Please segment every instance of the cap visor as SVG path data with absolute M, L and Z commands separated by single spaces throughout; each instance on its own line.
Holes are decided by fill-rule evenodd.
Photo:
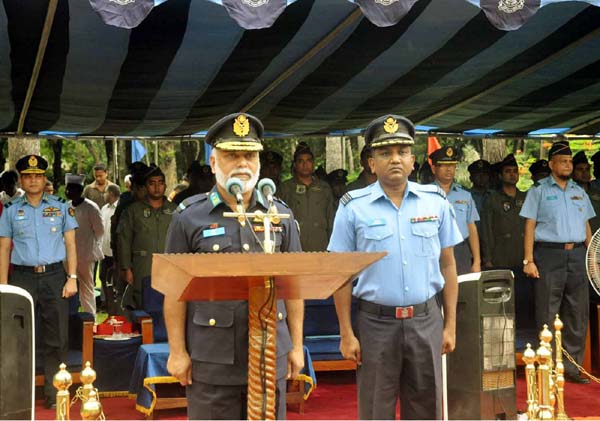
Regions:
M 38 169 L 25 169 L 25 170 L 18 172 L 21 174 L 43 174 L 47 171 L 46 170 Z

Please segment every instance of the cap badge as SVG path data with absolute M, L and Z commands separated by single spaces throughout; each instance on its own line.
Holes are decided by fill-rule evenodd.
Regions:
M 392 134 L 397 132 L 399 127 L 397 121 L 393 117 L 389 117 L 385 120 L 383 128 L 385 132 L 389 134 Z
M 237 136 L 242 137 L 248 135 L 248 134 L 250 130 L 250 125 L 249 121 L 245 115 L 240 115 L 234 120 L 233 127 L 233 131 Z
M 454 153 L 453 149 L 449 147 L 449 149 L 448 147 L 446 151 L 446 155 L 447 157 L 451 157 L 455 154 Z
M 29 167 L 37 167 L 38 163 L 38 161 L 36 157 L 32 155 L 29 159 L 28 162 Z

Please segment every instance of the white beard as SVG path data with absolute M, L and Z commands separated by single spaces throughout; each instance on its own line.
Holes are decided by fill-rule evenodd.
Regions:
M 215 176 L 217 184 L 221 186 L 224 190 L 228 180 L 231 178 L 241 174 L 245 174 L 251 177 L 246 181 L 240 179 L 243 185 L 242 192 L 247 193 L 253 190 L 258 182 L 260 171 L 260 162 L 257 168 L 256 173 L 253 174 L 250 170 L 246 168 L 242 169 L 236 169 L 232 170 L 229 174 L 225 174 L 221 169 L 218 163 L 218 159 L 215 159 Z

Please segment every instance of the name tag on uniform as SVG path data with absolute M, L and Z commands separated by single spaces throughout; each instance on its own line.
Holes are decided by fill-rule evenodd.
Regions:
M 367 225 L 370 227 L 378 226 L 382 226 L 386 225 L 386 220 L 382 218 L 374 218 L 367 221 Z
M 458 204 L 467 204 L 470 202 L 466 200 L 455 200 L 455 203 Z
M 573 196 L 572 195 L 571 200 L 583 200 L 583 197 L 581 196 Z
M 203 230 L 202 234 L 204 238 L 206 238 L 224 235 L 225 233 L 225 229 L 224 227 L 220 227 L 218 228 Z
M 559 198 L 555 195 L 548 195 L 550 196 L 546 196 L 546 200 L 556 200 Z

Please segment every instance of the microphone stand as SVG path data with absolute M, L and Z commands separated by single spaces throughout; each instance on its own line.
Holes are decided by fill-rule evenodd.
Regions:
M 249 289 L 248 304 L 248 378 L 247 401 L 247 419 L 252 420 L 276 420 L 275 400 L 277 379 L 276 374 L 276 328 L 277 324 L 276 303 L 276 290 L 273 276 L 264 277 L 263 282 L 251 285 Z M 290 219 L 290 214 L 280 214 L 269 195 L 269 208 L 267 214 L 259 210 L 252 212 L 245 212 L 239 202 L 235 212 L 224 212 L 223 216 L 227 218 L 235 218 L 239 221 L 241 226 L 245 226 L 245 221 L 251 219 L 255 222 L 262 222 L 264 230 L 264 239 L 262 243 L 262 247 L 265 254 L 273 254 L 275 250 L 275 241 L 272 240 L 271 233 L 272 224 L 278 224 L 283 219 Z

